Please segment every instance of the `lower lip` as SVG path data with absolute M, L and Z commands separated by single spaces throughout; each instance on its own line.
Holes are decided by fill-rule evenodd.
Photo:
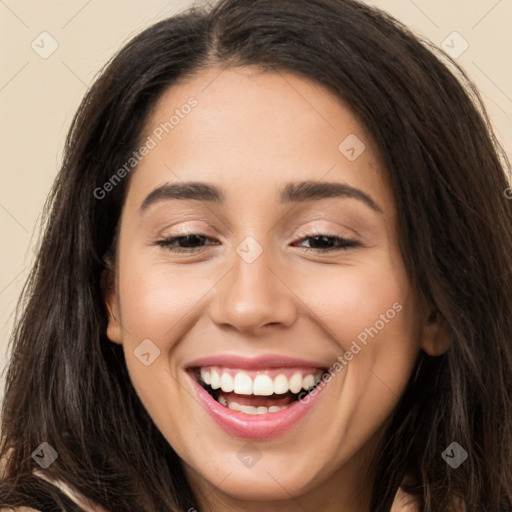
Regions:
M 297 401 L 285 409 L 276 412 L 259 415 L 250 415 L 229 409 L 218 402 L 202 387 L 194 376 L 189 374 L 195 388 L 207 412 L 219 426 L 232 436 L 251 439 L 272 439 L 286 434 L 303 419 L 318 401 L 325 386 L 325 382 L 317 387 L 313 397 L 310 393 L 307 400 Z

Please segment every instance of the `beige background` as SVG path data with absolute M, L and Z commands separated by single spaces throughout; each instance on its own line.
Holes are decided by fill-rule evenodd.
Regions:
M 1 245 L 0 288 L 0 369 L 4 368 L 7 361 L 7 344 L 12 324 L 15 305 L 34 258 L 32 250 L 37 243 L 35 235 L 43 203 L 58 170 L 65 136 L 73 114 L 86 90 L 101 67 L 129 38 L 151 23 L 180 11 L 196 2 L 188 0 L 30 0 L 0 0 L 1 63 L 0 68 L 0 138 L 2 142 L 0 175 L 0 223 Z M 467 42 L 469 48 L 457 58 L 481 91 L 498 136 L 508 153 L 512 155 L 512 40 L 512 0 L 368 0 L 372 4 L 387 10 L 415 31 L 438 45 L 447 40 L 453 51 L 462 50 Z M 39 52 L 50 49 L 52 36 L 59 48 L 45 60 L 31 47 L 32 41 Z M 40 36 L 41 32 L 48 32 L 51 36 Z M 451 35 L 455 30 L 462 38 Z M 3 372 L 0 381 L 1 390 L 4 377 Z

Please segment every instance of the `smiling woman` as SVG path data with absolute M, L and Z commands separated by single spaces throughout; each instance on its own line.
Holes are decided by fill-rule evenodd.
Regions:
M 222 0 L 209 10 L 195 9 L 152 26 L 129 43 L 104 70 L 81 105 L 67 140 L 65 160 L 51 195 L 45 237 L 27 288 L 27 300 L 16 327 L 3 411 L 0 505 L 44 510 L 165 511 L 322 511 L 367 512 L 512 511 L 512 202 L 506 199 L 508 163 L 492 134 L 475 90 L 461 71 L 459 79 L 403 26 L 379 11 L 350 0 Z

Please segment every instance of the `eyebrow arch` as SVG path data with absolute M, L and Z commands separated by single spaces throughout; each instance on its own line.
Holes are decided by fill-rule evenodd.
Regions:
M 168 199 L 195 200 L 205 201 L 217 203 L 223 203 L 225 199 L 224 195 L 220 189 L 210 184 L 202 182 L 179 182 L 175 183 L 167 183 L 154 189 L 153 191 L 149 193 L 140 206 L 141 214 L 154 203 L 159 201 Z
M 353 198 L 361 201 L 374 210 L 380 213 L 384 213 L 378 205 L 368 194 L 359 189 L 343 183 L 330 182 L 302 181 L 304 182 L 289 183 L 285 186 L 279 199 L 283 202 L 303 202 L 313 200 L 318 200 L 327 198 L 340 197 Z
M 304 202 L 329 198 L 340 197 L 353 198 L 361 201 L 377 212 L 383 213 L 383 211 L 371 197 L 361 190 L 343 183 L 331 182 L 302 181 L 286 184 L 280 195 L 281 203 L 296 202 Z M 163 184 L 149 193 L 140 206 L 141 213 L 143 213 L 153 204 L 160 201 L 169 199 L 192 200 L 197 200 L 211 202 L 219 204 L 225 202 L 225 195 L 217 186 L 203 182 L 179 182 Z

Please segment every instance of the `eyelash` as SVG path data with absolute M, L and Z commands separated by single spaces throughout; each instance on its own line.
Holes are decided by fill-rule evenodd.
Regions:
M 312 234 L 303 234 L 299 241 L 300 242 L 310 238 L 328 238 L 340 245 L 333 247 L 328 247 L 323 249 L 306 247 L 306 252 L 314 251 L 312 252 L 325 253 L 335 251 L 342 251 L 361 246 L 361 243 L 340 236 L 323 233 L 316 233 Z M 191 233 L 163 239 L 156 242 L 156 244 L 165 248 L 175 253 L 191 253 L 203 249 L 204 247 L 198 247 L 186 248 L 174 246 L 172 244 L 177 241 L 191 237 L 198 237 L 204 240 L 214 240 L 206 235 Z

